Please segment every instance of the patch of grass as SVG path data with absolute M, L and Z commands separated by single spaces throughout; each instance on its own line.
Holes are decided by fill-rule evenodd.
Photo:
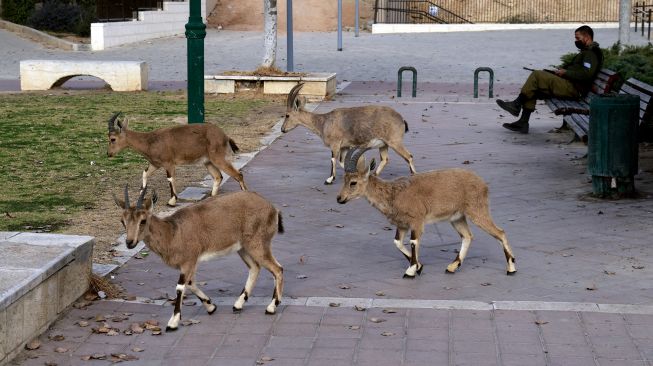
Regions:
M 109 91 L 77 92 L 58 92 L 51 93 L 0 94 L 0 164 L 2 171 L 0 178 L 0 230 L 21 231 L 55 231 L 65 227 L 70 218 L 98 207 L 98 201 L 106 196 L 106 192 L 119 191 L 124 182 L 139 179 L 139 173 L 147 164 L 144 158 L 130 150 L 123 151 L 116 158 L 107 159 L 107 121 L 113 112 L 122 111 L 130 119 L 130 128 L 142 132 L 186 122 L 186 95 L 180 92 L 158 92 L 116 93 Z M 264 98 L 235 99 L 207 95 L 205 99 L 206 121 L 219 125 L 228 133 L 242 133 L 239 119 L 258 107 L 277 102 Z

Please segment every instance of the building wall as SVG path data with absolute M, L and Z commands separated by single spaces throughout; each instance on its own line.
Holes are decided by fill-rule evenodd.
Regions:
M 211 28 L 220 26 L 224 29 L 235 30 L 263 30 L 263 0 L 217 0 L 217 4 L 206 21 Z M 311 0 L 294 0 L 293 5 L 293 30 L 298 31 L 332 31 L 337 29 L 337 1 Z M 359 27 L 364 28 L 373 18 L 373 12 L 374 0 L 359 0 Z M 355 26 L 355 0 L 342 0 L 343 6 L 343 27 L 351 27 Z M 286 0 L 277 0 L 278 10 L 278 26 L 279 32 L 285 32 L 286 26 Z

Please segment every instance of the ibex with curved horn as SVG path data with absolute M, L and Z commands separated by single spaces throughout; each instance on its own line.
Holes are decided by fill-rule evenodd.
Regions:
M 126 230 L 126 245 L 131 250 L 141 240 L 168 265 L 180 271 L 173 314 L 167 325 L 166 331 L 176 330 L 180 321 L 182 300 L 187 285 L 200 300 L 210 315 L 217 309 L 210 298 L 198 288 L 195 279 L 196 268 L 199 262 L 237 252 L 250 270 L 244 289 L 233 306 L 234 313 L 240 311 L 251 293 L 262 266 L 271 272 L 274 278 L 275 284 L 272 302 L 266 307 L 266 313 L 274 314 L 282 296 L 283 284 L 283 268 L 276 260 L 271 251 L 271 242 L 276 232 L 283 233 L 282 214 L 267 200 L 254 192 L 236 192 L 209 198 L 178 210 L 168 217 L 160 218 L 154 215 L 152 211 L 157 199 L 156 192 L 149 198 L 145 199 L 147 188 L 143 189 L 135 205 L 131 206 L 129 202 L 128 188 L 126 185 L 123 202 L 114 196 L 115 203 L 123 209 L 121 221 Z
M 287 98 L 287 110 L 281 130 L 285 133 L 300 125 L 304 126 L 320 137 L 325 145 L 331 149 L 331 175 L 326 179 L 325 184 L 332 184 L 335 179 L 336 171 L 336 161 L 339 160 L 342 166 L 344 152 L 353 147 L 360 146 L 379 149 L 381 160 L 375 174 L 380 174 L 388 161 L 388 147 L 392 148 L 396 153 L 407 161 L 412 175 L 416 172 L 413 162 L 413 157 L 403 144 L 404 133 L 408 131 L 408 125 L 397 111 L 387 106 L 363 106 L 344 108 L 338 108 L 323 114 L 317 114 L 309 112 L 303 109 L 304 102 L 297 99 L 300 90 L 304 84 L 297 84 L 290 92 Z
M 191 124 L 159 129 L 149 132 L 137 132 L 128 129 L 128 122 L 126 118 L 122 121 L 117 118 L 123 113 L 117 112 L 108 120 L 108 135 L 109 139 L 108 156 L 112 157 L 125 148 L 129 147 L 137 151 L 148 160 L 149 166 L 142 172 L 142 189 L 146 188 L 148 177 L 162 166 L 166 171 L 171 193 L 168 205 L 175 206 L 178 196 L 174 185 L 175 169 L 177 165 L 190 164 L 197 162 L 202 162 L 214 179 L 211 195 L 216 195 L 222 180 L 221 170 L 238 181 L 242 190 L 247 190 L 242 174 L 234 167 L 228 159 L 238 148 L 234 141 L 226 135 L 220 127 L 209 123 Z
M 402 177 L 389 182 L 370 174 L 375 165 L 374 158 L 368 168 L 363 154 L 367 149 L 349 150 L 345 160 L 345 175 L 343 185 L 337 198 L 337 202 L 342 204 L 359 197 L 364 197 L 396 226 L 395 244 L 408 260 L 410 264 L 403 277 L 413 278 L 422 271 L 422 265 L 419 261 L 419 252 L 420 240 L 426 224 L 448 220 L 462 238 L 461 248 L 456 258 L 445 270 L 449 273 L 454 273 L 461 265 L 465 258 L 473 237 L 467 223 L 466 217 L 500 242 L 507 262 L 507 274 L 511 275 L 516 272 L 514 255 L 503 230 L 496 226 L 490 214 L 487 184 L 474 172 L 462 169 L 447 169 L 424 172 L 408 177 Z M 411 230 L 410 251 L 406 249 L 403 243 L 404 235 Z

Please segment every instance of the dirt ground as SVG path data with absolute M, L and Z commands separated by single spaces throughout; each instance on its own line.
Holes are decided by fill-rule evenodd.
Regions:
M 71 218 L 71 224 L 62 233 L 95 236 L 95 243 L 93 261 L 97 263 L 109 264 L 113 262 L 118 238 L 125 232 L 120 222 L 120 210 L 113 201 L 112 194 L 121 197 L 122 191 L 112 192 L 103 192 L 98 195 L 97 206 Z M 226 125 L 237 125 L 236 127 L 230 126 L 227 133 L 237 144 L 241 152 L 250 152 L 259 149 L 262 145 L 260 141 L 280 119 L 285 111 L 285 103 L 280 99 L 274 103 L 252 109 L 245 117 L 225 117 L 220 121 Z M 182 192 L 185 187 L 201 181 L 209 174 L 206 168 L 200 164 L 176 167 L 175 185 L 178 193 Z M 148 187 L 155 189 L 159 195 L 159 201 L 155 212 L 167 209 L 166 203 L 170 196 L 169 187 L 164 169 L 160 169 L 148 179 Z M 129 180 L 130 193 L 135 195 L 140 184 L 141 170 L 133 172 L 133 178 Z M 147 168 L 147 162 L 143 158 L 143 168 Z

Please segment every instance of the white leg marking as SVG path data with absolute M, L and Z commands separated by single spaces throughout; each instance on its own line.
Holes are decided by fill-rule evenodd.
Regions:
M 326 181 L 329 185 L 330 184 L 335 180 L 335 177 L 333 176 L 331 176 L 327 178 Z
M 214 196 L 217 194 L 220 184 L 221 183 L 215 180 L 214 181 L 212 189 L 211 195 Z
M 177 284 L 176 287 L 176 291 L 181 291 L 183 293 L 185 290 L 185 285 L 183 284 Z
M 507 272 L 511 273 L 516 271 L 516 269 L 515 265 L 513 261 L 513 259 L 510 259 L 507 264 Z
M 147 170 L 144 170 L 142 176 L 142 187 L 146 187 L 147 181 Z
M 167 325 L 169 328 L 176 329 L 178 326 L 179 322 L 181 318 L 181 313 L 177 314 L 173 314 L 169 321 Z
M 411 257 L 411 253 L 406 249 L 402 242 L 396 239 L 394 241 L 395 246 L 404 254 L 408 257 L 410 258 Z
M 242 293 L 238 298 L 234 304 L 233 307 L 239 310 L 241 310 L 242 309 L 245 302 L 245 293 Z
M 268 305 L 266 309 L 266 313 L 271 314 L 275 314 L 276 312 L 276 306 L 274 298 L 271 303 Z
M 174 206 L 176 205 L 176 201 L 177 201 L 176 197 L 172 196 L 168 202 L 169 207 L 170 206 Z
M 410 277 L 414 277 L 416 275 L 417 271 L 417 265 L 415 264 L 416 265 L 412 265 L 406 270 L 405 275 Z

